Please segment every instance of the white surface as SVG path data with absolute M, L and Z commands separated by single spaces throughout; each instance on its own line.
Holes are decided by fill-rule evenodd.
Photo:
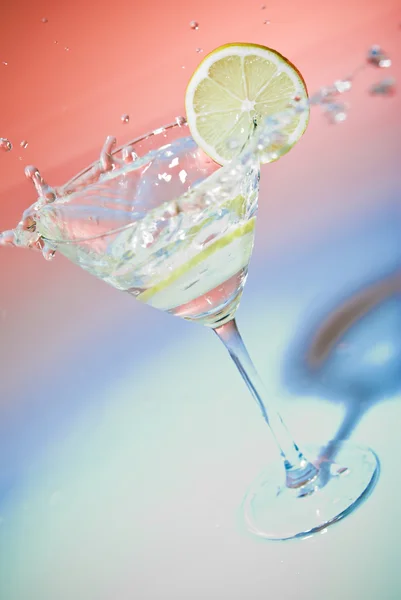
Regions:
M 0 597 L 5 600 L 108 600 L 117 599 L 234 600 L 275 598 L 321 600 L 396 600 L 400 598 L 399 540 L 401 532 L 401 476 L 399 465 L 401 408 L 400 397 L 375 406 L 356 430 L 352 440 L 374 447 L 382 462 L 382 476 L 372 496 L 356 512 L 323 534 L 301 541 L 278 543 L 261 542 L 242 536 L 237 527 L 238 510 L 246 486 L 275 451 L 263 421 L 222 348 L 210 332 L 194 333 L 193 341 L 179 341 L 148 364 L 139 377 L 127 371 L 119 383 L 104 392 L 62 439 L 58 439 L 36 463 L 2 514 L 0 533 Z M 244 336 L 262 372 L 277 373 L 285 341 L 295 322 L 282 305 L 272 306 L 269 314 L 270 334 L 266 344 L 257 321 L 245 316 L 264 313 L 262 300 L 243 303 Z M 332 405 L 313 397 L 283 403 L 282 411 L 298 440 L 328 439 L 334 432 L 342 416 L 341 405 Z M 163 382 L 164 396 L 152 395 L 152 381 Z M 266 383 L 272 395 L 280 384 L 272 375 Z M 178 361 L 186 376 L 179 378 Z

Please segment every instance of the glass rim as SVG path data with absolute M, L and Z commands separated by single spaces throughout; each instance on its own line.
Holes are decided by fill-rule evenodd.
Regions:
M 176 117 L 176 121 L 163 125 L 145 133 L 113 149 L 110 155 L 113 156 L 121 152 L 126 148 L 136 145 L 145 140 L 160 134 L 168 130 L 188 126 L 187 120 L 183 117 Z M 97 159 L 76 174 L 63 185 L 59 187 L 62 190 L 78 180 L 81 177 L 90 171 L 94 167 L 99 164 L 99 159 Z
M 89 242 L 107 237 L 127 230 L 139 223 L 141 219 L 139 219 L 118 227 L 108 230 L 104 232 L 82 238 L 59 240 L 49 238 L 45 236 L 40 237 L 50 246 L 74 245 Z M 113 156 L 127 148 L 132 147 L 142 141 L 158 135 L 168 130 L 184 127 L 188 127 L 188 121 L 183 117 L 176 117 L 175 121 L 159 127 L 139 136 L 131 141 L 124 144 L 111 151 L 109 156 Z M 94 169 L 98 167 L 100 162 L 99 158 L 77 174 L 65 184 L 58 189 L 62 190 L 66 189 L 66 195 L 68 195 L 68 186 L 79 180 L 82 177 L 89 173 L 92 168 Z M 238 156 L 241 156 L 248 144 L 252 136 L 251 132 L 243 146 Z M 220 169 L 224 169 L 224 165 L 217 165 Z M 71 190 L 71 194 L 75 192 Z M 158 147 L 162 148 L 163 146 Z
M 183 117 L 176 117 L 175 121 L 154 129 L 131 140 L 119 146 L 112 151 L 109 155 L 113 156 L 121 152 L 126 148 L 133 147 L 143 141 L 155 136 L 159 135 L 163 132 L 177 128 L 188 127 L 187 120 Z M 104 238 L 109 236 L 129 229 L 137 224 L 140 220 L 136 220 L 121 226 L 105 231 L 105 232 L 82 238 L 59 240 L 48 238 L 45 235 L 40 237 L 50 245 L 54 245 L 58 246 L 65 245 L 72 245 L 89 242 L 95 240 Z M 78 180 L 83 176 L 88 173 L 99 164 L 99 159 L 94 161 L 75 175 L 63 185 L 59 188 L 63 190 Z

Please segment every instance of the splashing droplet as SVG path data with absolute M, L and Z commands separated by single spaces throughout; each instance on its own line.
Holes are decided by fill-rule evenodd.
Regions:
M 336 124 L 345 121 L 347 116 L 346 112 L 346 108 L 345 104 L 332 102 L 324 106 L 325 115 L 328 120 L 331 124 Z
M 6 152 L 10 151 L 12 148 L 12 143 L 6 138 L 0 138 L 0 149 Z
M 203 49 L 201 48 L 196 48 L 196 52 L 198 53 L 202 53 L 203 51 Z
M 44 243 L 42 249 L 42 254 L 45 259 L 45 260 L 49 261 L 53 260 L 53 259 L 55 255 L 55 250 L 48 245 L 49 244 Z
M 44 16 L 41 20 L 41 22 L 45 24 L 48 23 L 48 19 L 45 17 Z
M 6 61 L 2 61 L 2 65 L 4 66 L 8 66 L 8 62 Z
M 350 91 L 352 86 L 352 83 L 350 79 L 345 79 L 343 80 L 338 80 L 334 83 L 334 87 L 337 91 L 338 93 L 342 93 Z
M 368 52 L 367 59 L 368 63 L 374 66 L 381 68 L 387 68 L 391 66 L 391 60 L 382 49 L 379 45 L 375 45 L 370 48 Z
M 198 30 L 199 28 L 199 23 L 197 21 L 193 20 L 190 23 L 190 28 L 193 30 Z
M 121 122 L 124 124 L 128 124 L 130 119 L 129 115 L 127 114 L 122 114 L 120 118 Z
M 28 142 L 26 140 L 22 140 L 20 143 L 20 147 L 24 149 L 26 149 L 28 145 Z
M 371 86 L 369 91 L 371 95 L 375 95 L 390 96 L 395 93 L 395 88 L 396 80 L 393 78 L 387 78 Z

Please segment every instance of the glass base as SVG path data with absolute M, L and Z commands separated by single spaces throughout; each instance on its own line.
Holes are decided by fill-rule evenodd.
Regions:
M 251 486 L 244 500 L 244 510 L 245 524 L 249 532 L 261 538 L 269 540 L 283 540 L 306 537 L 323 530 L 346 516 L 364 501 L 375 486 L 380 470 L 378 458 L 372 450 L 343 442 L 334 447 L 330 445 L 326 447 L 306 447 L 304 451 L 306 457 L 319 469 L 319 473 L 315 479 L 304 486 L 294 489 L 286 487 L 284 469 L 281 460 L 267 468 Z

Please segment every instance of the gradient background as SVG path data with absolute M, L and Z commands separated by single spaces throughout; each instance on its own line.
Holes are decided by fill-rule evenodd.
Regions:
M 374 376 L 373 407 L 354 431 L 354 439 L 375 448 L 382 461 L 382 477 L 372 497 L 354 515 L 322 536 L 283 545 L 257 543 L 238 532 L 236 517 L 245 488 L 275 451 L 264 425 L 223 350 L 209 331 L 156 312 L 96 280 L 59 256 L 48 264 L 38 254 L 12 249 L 0 250 L 0 600 L 53 600 L 264 599 L 270 594 L 280 598 L 396 600 L 401 596 L 399 553 L 401 522 L 399 452 L 401 299 L 393 298 L 361 324 L 336 355 L 324 387 L 318 386 L 298 367 L 298 352 L 322 316 L 346 296 L 401 266 L 400 215 L 401 97 L 369 98 L 367 87 L 390 73 L 371 69 L 361 74 L 350 97 L 349 120 L 338 126 L 329 126 L 317 111 L 306 134 L 291 154 L 263 170 L 257 240 L 247 288 L 238 317 L 243 334 L 271 394 L 278 395 L 284 415 L 298 439 L 327 441 L 336 431 L 348 406 L 354 404 L 353 385 Z M 183 113 L 185 85 L 203 54 L 228 41 L 249 41 L 275 47 L 299 67 L 311 91 L 351 72 L 374 42 L 383 46 L 393 59 L 392 76 L 401 75 L 401 7 L 396 0 L 269 1 L 261 11 L 262 0 L 172 0 L 62 3 L 16 0 L 0 10 L 0 135 L 13 141 L 13 151 L 0 155 L 0 230 L 12 227 L 36 196 L 23 174 L 23 166 L 34 163 L 51 184 L 60 184 L 97 157 L 106 135 L 115 134 L 121 143 Z M 122 112 L 130 115 L 129 126 L 120 123 Z M 199 21 L 199 31 L 189 29 L 192 19 Z

